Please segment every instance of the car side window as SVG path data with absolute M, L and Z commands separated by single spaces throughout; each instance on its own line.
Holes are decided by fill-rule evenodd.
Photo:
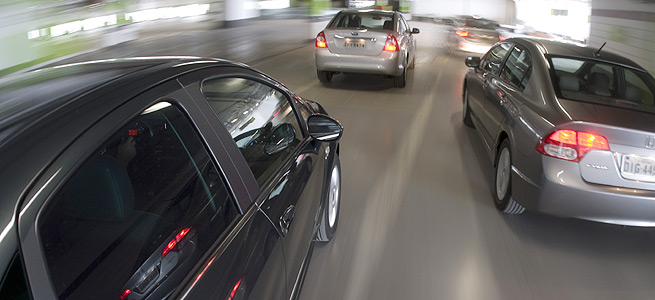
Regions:
M 507 53 L 511 47 L 511 45 L 507 43 L 503 43 L 498 45 L 497 45 L 489 50 L 485 55 L 482 60 L 482 64 L 481 65 L 483 69 L 493 74 L 498 74 L 504 58 Z
M 31 299 L 21 257 L 18 253 L 13 259 L 0 285 L 0 299 L 24 300 Z
M 217 115 L 231 135 L 242 153 L 259 185 L 263 185 L 267 180 L 282 164 L 289 157 L 300 142 L 302 134 L 295 112 L 288 98 L 281 92 L 269 86 L 254 80 L 237 77 L 224 77 L 205 80 L 202 84 L 202 92 Z
M 168 102 L 159 102 L 143 111 L 120 128 L 88 157 L 61 186 L 41 212 L 37 226 L 52 284 L 59 299 L 113 299 L 145 298 L 157 288 L 159 294 L 167 294 L 172 291 L 240 214 L 223 178 L 189 119 L 174 105 Z
M 520 88 L 520 89 L 524 89 L 530 76 L 531 70 L 531 58 L 528 52 L 516 46 L 509 55 L 506 63 L 501 72 L 500 77 L 506 81 L 511 83 Z

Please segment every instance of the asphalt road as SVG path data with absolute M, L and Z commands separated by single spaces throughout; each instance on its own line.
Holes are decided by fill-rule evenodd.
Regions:
M 374 76 L 337 75 L 330 84 L 319 84 L 315 72 L 312 42 L 306 39 L 302 21 L 265 21 L 264 25 L 287 26 L 287 31 L 274 27 L 263 31 L 258 27 L 188 32 L 179 36 L 157 35 L 76 58 L 98 58 L 140 55 L 192 55 L 222 57 L 246 62 L 278 79 L 303 96 L 318 101 L 346 127 L 341 148 L 342 176 L 342 197 L 338 232 L 330 243 L 316 245 L 300 298 L 304 300 L 319 299 L 607 299 L 653 299 L 655 294 L 655 229 L 623 227 L 527 213 L 517 216 L 503 215 L 494 209 L 492 195 L 493 169 L 474 130 L 462 125 L 461 86 L 465 71 L 464 56 L 447 54 L 442 47 L 445 34 L 442 27 L 428 23 L 410 22 L 410 26 L 421 28 L 421 34 L 417 35 L 419 51 L 416 68 L 410 72 L 408 86 L 403 89 L 393 88 L 392 79 Z

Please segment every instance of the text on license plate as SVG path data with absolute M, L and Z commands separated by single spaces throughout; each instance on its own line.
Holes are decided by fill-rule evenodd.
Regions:
M 346 40 L 344 44 L 344 47 L 361 48 L 365 48 L 366 45 L 365 40 Z
M 651 181 L 655 182 L 655 160 L 638 156 L 632 155 L 624 155 L 622 159 L 621 172 L 624 178 L 630 179 L 646 181 Z

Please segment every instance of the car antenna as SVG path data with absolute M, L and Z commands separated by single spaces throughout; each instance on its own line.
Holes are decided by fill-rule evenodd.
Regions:
M 606 42 L 604 42 L 602 46 L 596 51 L 593 53 L 595 57 L 599 57 L 600 56 L 600 52 L 602 49 L 606 44 Z

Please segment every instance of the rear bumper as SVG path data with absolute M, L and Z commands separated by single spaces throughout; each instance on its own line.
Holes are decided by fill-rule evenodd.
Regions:
M 651 191 L 617 187 L 587 183 L 581 177 L 578 163 L 542 156 L 542 163 L 544 175 L 540 187 L 531 183 L 516 168 L 512 174 L 512 191 L 515 200 L 524 205 L 527 209 L 564 217 L 570 217 L 615 224 L 633 226 L 655 226 L 655 192 Z
M 381 55 L 377 56 L 346 55 L 340 54 L 335 54 L 324 48 L 316 48 L 315 55 L 316 67 L 318 71 L 326 71 L 350 73 L 361 73 L 376 74 L 392 76 L 400 76 L 405 68 L 402 52 L 398 51 L 394 52 L 383 51 Z
M 487 52 L 493 45 L 493 43 L 489 43 L 473 42 L 465 38 L 458 38 L 460 37 L 456 38 L 456 46 L 458 50 L 466 52 L 483 54 Z

